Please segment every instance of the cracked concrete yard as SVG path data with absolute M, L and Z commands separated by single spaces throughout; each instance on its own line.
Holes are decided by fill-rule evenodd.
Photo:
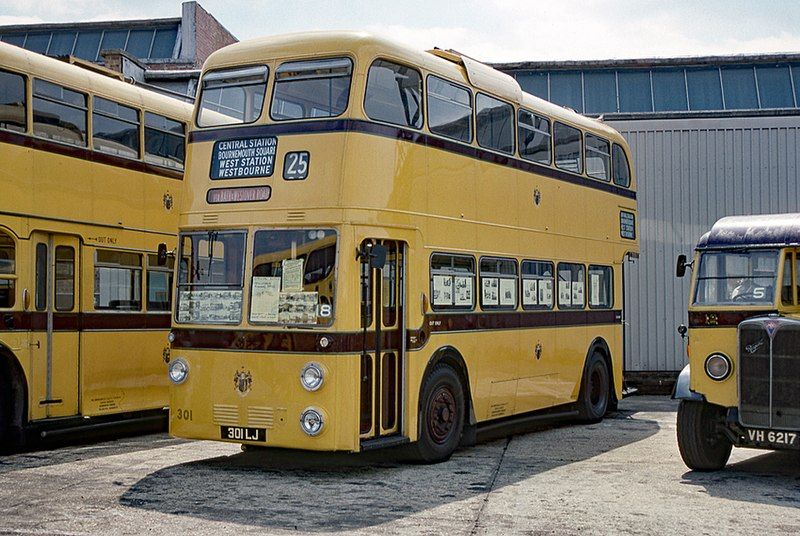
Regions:
M 414 465 L 362 456 L 274 451 L 241 452 L 237 445 L 209 442 L 186 442 L 158 435 L 0 457 L 0 534 L 206 534 L 281 533 L 534 534 L 775 533 L 798 534 L 800 524 L 800 453 L 735 449 L 727 470 L 710 474 L 690 472 L 680 461 L 675 439 L 675 403 L 663 397 L 635 397 L 621 402 L 619 412 L 597 425 L 564 425 L 460 449 L 449 462 L 436 465 Z

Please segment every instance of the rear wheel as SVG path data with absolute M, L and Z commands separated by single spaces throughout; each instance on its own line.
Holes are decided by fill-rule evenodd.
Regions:
M 724 423 L 725 411 L 722 407 L 700 401 L 682 400 L 679 406 L 677 416 L 677 438 L 679 450 L 684 463 L 692 470 L 703 471 L 715 471 L 724 468 L 730 456 L 732 445 L 731 441 L 721 433 L 720 426 Z
M 447 460 L 459 444 L 464 425 L 465 403 L 463 387 L 459 376 L 448 364 L 438 364 L 424 380 L 420 401 L 420 436 L 414 447 L 414 458 L 420 461 L 431 463 Z
M 11 403 L 12 401 L 10 383 L 7 379 L 0 377 L 0 452 L 10 449 L 12 445 L 10 434 L 11 410 Z
M 610 400 L 609 377 L 609 371 L 605 360 L 600 352 L 594 351 L 587 363 L 582 380 L 581 392 L 578 409 L 581 419 L 588 422 L 600 422 L 608 409 Z

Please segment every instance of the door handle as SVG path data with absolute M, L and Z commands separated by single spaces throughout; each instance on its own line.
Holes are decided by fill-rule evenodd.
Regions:
M 536 359 L 538 360 L 541 358 L 542 352 L 542 346 L 540 342 L 537 342 L 537 343 L 534 350 Z

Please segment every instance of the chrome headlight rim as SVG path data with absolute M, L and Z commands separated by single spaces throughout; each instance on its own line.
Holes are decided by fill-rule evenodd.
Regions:
M 723 353 L 719 352 L 714 352 L 705 358 L 704 369 L 708 377 L 715 381 L 720 382 L 725 380 L 730 377 L 733 370 L 733 365 L 731 359 Z M 710 364 L 712 360 L 721 359 L 725 366 L 725 371 L 721 374 L 713 374 L 710 368 Z
M 175 385 L 181 385 L 187 380 L 189 372 L 189 366 L 185 359 L 181 358 L 176 358 L 178 359 L 171 360 L 168 366 L 168 376 L 171 382 Z M 175 375 L 173 373 L 174 369 L 175 370 L 179 368 L 183 369 L 180 376 L 177 380 Z
M 325 418 L 322 410 L 315 407 L 309 407 L 302 411 L 299 419 L 301 430 L 310 437 L 315 437 L 321 434 L 325 428 Z M 313 417 L 317 419 L 319 425 L 314 429 L 310 429 L 305 426 L 307 416 L 308 417 Z
M 314 392 L 319 390 L 323 386 L 325 377 L 325 371 L 321 364 L 314 362 L 309 362 L 304 365 L 301 370 L 299 379 L 303 388 L 310 392 Z M 316 371 L 316 383 L 312 383 L 310 384 L 306 383 L 306 374 L 310 371 Z

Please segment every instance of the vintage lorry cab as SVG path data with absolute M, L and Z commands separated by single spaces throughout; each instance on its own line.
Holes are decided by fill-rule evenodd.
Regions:
M 728 460 L 733 446 L 772 449 L 800 449 L 800 307 L 798 303 L 798 255 L 800 251 L 800 213 L 726 217 L 719 220 L 698 242 L 692 262 L 683 255 L 678 256 L 676 276 L 682 277 L 690 267 L 692 275 L 688 311 L 688 325 L 677 328 L 683 337 L 688 335 L 688 364 L 679 375 L 672 397 L 680 400 L 677 418 L 677 436 L 680 453 L 687 466 L 693 470 L 711 471 L 723 468 Z

